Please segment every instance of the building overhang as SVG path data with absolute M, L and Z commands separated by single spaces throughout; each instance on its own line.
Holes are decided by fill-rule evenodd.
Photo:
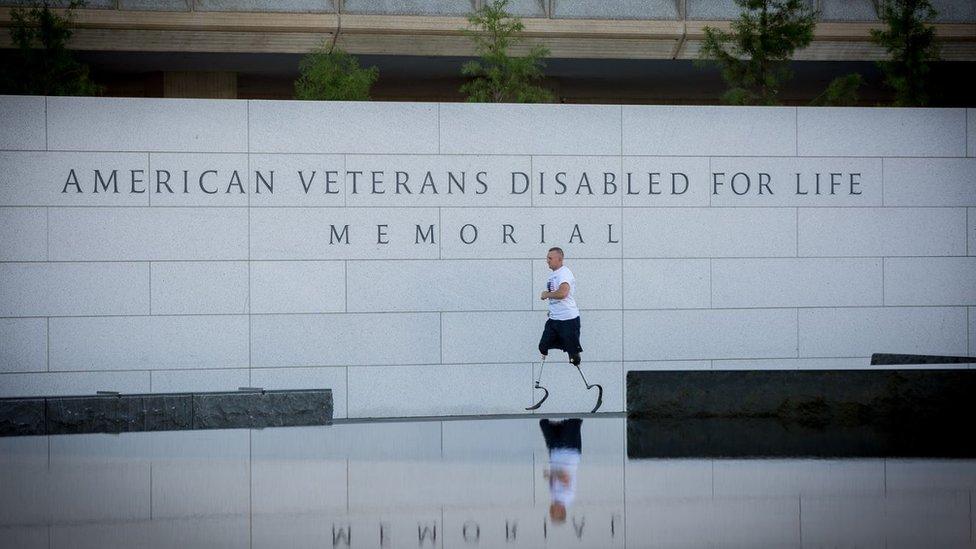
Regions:
M 340 27 L 339 45 L 351 53 L 363 55 L 400 55 L 462 57 L 476 54 L 465 32 L 469 22 L 463 17 L 341 14 L 326 13 L 156 12 L 116 10 L 77 9 L 72 14 L 74 34 L 69 45 L 74 49 L 92 51 L 231 53 L 305 53 L 331 39 Z M 539 44 L 548 47 L 552 58 L 603 59 L 696 59 L 707 26 L 728 30 L 730 21 L 561 19 L 524 18 L 524 42 L 513 51 L 519 53 Z M 795 60 L 868 61 L 887 58 L 886 52 L 870 41 L 870 30 L 882 27 L 881 23 L 847 22 L 819 22 L 811 45 L 796 53 Z M 976 61 L 976 23 L 938 23 L 933 26 L 942 45 L 941 56 L 944 61 Z M 0 28 L 12 26 L 11 8 L 0 8 Z M 13 47 L 9 33 L 1 32 L 0 48 Z

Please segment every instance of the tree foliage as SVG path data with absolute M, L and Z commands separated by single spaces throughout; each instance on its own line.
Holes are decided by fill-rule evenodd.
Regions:
M 841 77 L 835 78 L 821 94 L 810 103 L 814 106 L 854 106 L 858 104 L 859 97 L 858 92 L 860 87 L 863 83 L 863 77 L 857 73 L 853 73 Z
M 295 84 L 296 98 L 306 100 L 364 101 L 370 99 L 369 93 L 372 86 L 378 78 L 379 71 L 376 67 L 362 68 L 356 57 L 338 48 L 329 48 L 323 46 L 306 55 L 299 63 L 300 76 Z
M 98 95 L 103 89 L 92 81 L 88 66 L 77 61 L 67 45 L 73 33 L 70 28 L 73 9 L 85 6 L 82 0 L 71 0 L 63 15 L 51 10 L 48 2 L 38 3 L 29 6 L 13 8 L 10 13 L 12 21 L 10 32 L 16 51 L 9 59 L 9 64 L 0 71 L 0 89 L 3 93 L 58 96 L 66 95 L 83 96 Z
M 525 28 L 520 18 L 510 15 L 506 10 L 509 0 L 491 0 L 467 18 L 471 27 L 465 31 L 474 43 L 479 59 L 465 63 L 462 68 L 462 75 L 472 78 L 459 89 L 470 102 L 499 102 L 528 103 L 551 102 L 554 96 L 545 88 L 536 84 L 543 78 L 544 59 L 549 53 L 548 49 L 540 45 L 533 46 L 524 57 L 510 55 L 510 49 L 523 41 L 519 33 Z
M 806 46 L 812 41 L 817 13 L 811 9 L 805 0 L 735 0 L 742 10 L 738 19 L 731 23 L 731 33 L 710 27 L 705 27 L 705 37 L 701 51 L 701 59 L 717 62 L 730 89 L 722 96 L 726 103 L 738 105 L 776 105 L 782 85 L 793 76 L 788 65 L 795 50 Z
M 883 30 L 876 29 L 871 31 L 872 40 L 886 49 L 891 59 L 878 63 L 885 77 L 885 83 L 895 91 L 894 106 L 926 106 L 929 101 L 926 78 L 930 70 L 929 62 L 939 60 L 939 46 L 935 38 L 934 28 L 930 23 L 936 17 L 937 13 L 928 0 L 887 0 L 882 3 L 880 17 L 887 27 Z

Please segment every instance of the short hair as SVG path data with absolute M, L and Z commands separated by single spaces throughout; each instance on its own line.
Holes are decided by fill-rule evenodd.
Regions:
M 557 252 L 562 259 L 564 256 L 564 251 L 559 247 L 553 247 L 548 250 L 548 252 Z

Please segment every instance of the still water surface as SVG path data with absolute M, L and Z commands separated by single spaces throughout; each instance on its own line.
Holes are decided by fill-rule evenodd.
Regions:
M 136 548 L 423 547 L 449 548 L 616 547 L 976 547 L 973 530 L 976 460 L 929 457 L 716 457 L 676 456 L 671 450 L 628 452 L 628 421 L 623 416 L 603 416 L 572 419 L 552 417 L 341 423 L 323 427 L 0 438 L 0 546 L 16 548 L 132 547 Z M 631 424 L 631 446 L 639 436 Z

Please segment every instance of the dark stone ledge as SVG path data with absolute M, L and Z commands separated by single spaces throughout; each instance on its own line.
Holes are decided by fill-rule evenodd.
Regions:
M 864 370 L 756 371 L 632 371 L 627 374 L 627 410 L 632 424 L 628 425 L 629 453 L 634 457 L 722 456 L 886 456 L 976 457 L 976 444 L 965 434 L 971 431 L 976 389 L 976 369 L 924 369 L 902 370 Z
M 976 357 L 962 357 L 927 355 L 886 354 L 880 353 L 872 354 L 871 365 L 907 365 L 930 364 L 976 364 Z
M 123 395 L 105 394 L 86 396 L 12 398 L 0 399 L 0 436 L 95 433 L 107 433 L 201 429 L 254 428 L 307 425 L 322 425 L 331 423 L 333 412 L 332 392 L 328 389 L 265 391 L 259 389 L 251 391 L 204 393 L 144 394 Z
M 631 415 L 647 417 L 696 418 L 710 417 L 743 418 L 773 417 L 786 421 L 812 425 L 840 424 L 855 425 L 931 419 L 955 420 L 968 417 L 973 410 L 972 395 L 976 393 L 976 369 L 920 369 L 916 370 L 821 370 L 799 371 L 632 371 L 627 373 L 627 409 Z
M 46 430 L 45 398 L 8 398 L 0 400 L 0 435 L 27 435 L 44 434 Z

